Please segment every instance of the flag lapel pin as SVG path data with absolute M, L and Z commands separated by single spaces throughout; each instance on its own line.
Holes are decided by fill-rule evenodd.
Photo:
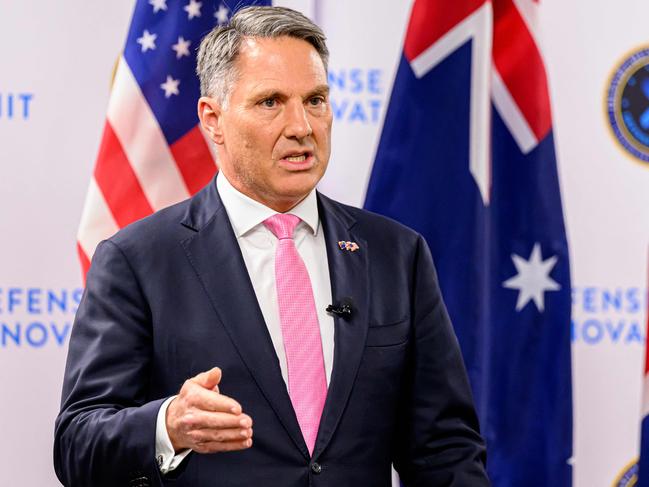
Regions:
M 340 240 L 342 241 L 338 241 L 338 245 L 341 250 L 344 250 L 354 252 L 360 249 L 356 242 L 348 241 L 344 241 Z

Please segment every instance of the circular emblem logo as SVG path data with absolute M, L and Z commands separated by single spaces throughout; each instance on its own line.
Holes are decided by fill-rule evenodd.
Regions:
M 612 485 L 612 487 L 632 487 L 636 485 L 637 481 L 638 465 L 637 460 L 634 460 L 624 467 Z
M 649 48 L 645 48 L 629 56 L 615 72 L 611 79 L 607 97 L 607 111 L 610 124 L 617 139 L 627 152 L 642 162 L 649 164 Z

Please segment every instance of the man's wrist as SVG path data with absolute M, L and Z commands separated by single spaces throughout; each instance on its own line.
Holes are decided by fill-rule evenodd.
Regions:
M 156 423 L 156 441 L 155 449 L 156 461 L 162 474 L 165 474 L 177 468 L 184 459 L 191 451 L 188 449 L 176 452 L 169 436 L 166 424 L 166 416 L 169 406 L 176 396 L 172 396 L 163 402 L 158 412 Z

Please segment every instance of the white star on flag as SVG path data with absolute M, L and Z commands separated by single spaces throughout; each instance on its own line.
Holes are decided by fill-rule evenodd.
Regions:
M 173 76 L 168 75 L 165 82 L 159 86 L 165 91 L 165 97 L 168 98 L 174 95 L 179 95 L 179 90 L 178 85 L 179 87 L 180 80 L 176 80 L 171 77 Z
M 217 22 L 219 26 L 223 25 L 228 22 L 228 17 L 229 9 L 225 6 L 222 4 L 220 4 L 219 9 L 215 12 L 214 16 L 217 20 Z
M 189 47 L 192 41 L 186 40 L 180 35 L 176 44 L 172 45 L 172 49 L 176 52 L 176 58 L 179 59 L 183 56 L 190 56 Z
M 160 10 L 162 10 L 166 11 L 167 9 L 166 0 L 149 0 L 149 4 L 153 6 L 154 12 L 155 13 L 156 13 Z
M 190 3 L 185 6 L 184 9 L 188 14 L 188 19 L 190 20 L 194 18 L 194 17 L 198 17 L 202 16 L 200 10 L 202 6 L 202 2 L 199 2 L 195 0 L 190 0 Z
M 156 48 L 155 41 L 157 37 L 157 34 L 151 34 L 148 30 L 144 30 L 142 37 L 138 38 L 137 41 L 141 46 L 141 52 L 145 52 L 148 50 L 153 50 Z
M 530 256 L 529 261 L 515 254 L 511 255 L 512 260 L 518 272 L 518 274 L 503 282 L 503 286 L 510 289 L 517 289 L 519 292 L 516 306 L 516 310 L 520 311 L 529 301 L 533 301 L 539 311 L 544 311 L 544 293 L 547 291 L 555 291 L 561 289 L 561 286 L 549 276 L 557 261 L 557 257 L 553 256 L 543 261 L 541 254 L 541 248 L 539 243 L 535 243 Z

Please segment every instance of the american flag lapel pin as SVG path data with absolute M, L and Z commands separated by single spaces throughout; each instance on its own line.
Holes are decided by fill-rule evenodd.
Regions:
M 348 241 L 344 241 L 340 240 L 342 241 L 338 241 L 338 245 L 341 250 L 345 250 L 353 252 L 357 251 L 360 248 L 356 242 Z

